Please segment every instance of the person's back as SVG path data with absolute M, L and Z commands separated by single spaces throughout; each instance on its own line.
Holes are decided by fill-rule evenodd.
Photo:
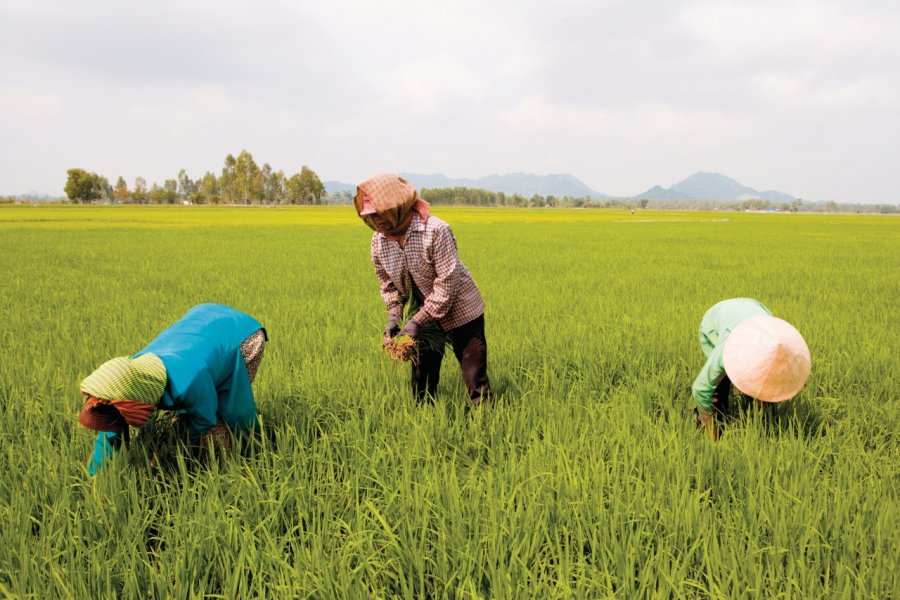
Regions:
M 151 353 L 159 357 L 165 365 L 169 379 L 169 387 L 173 396 L 180 396 L 185 393 L 199 373 L 206 371 L 216 385 L 228 377 L 238 356 L 240 343 L 254 332 L 262 328 L 261 324 L 253 317 L 226 305 L 208 303 L 194 306 L 181 318 L 162 332 L 133 357 Z
M 759 315 L 772 315 L 771 311 L 759 301 L 751 298 L 735 298 L 721 301 L 710 308 L 705 314 L 701 322 L 700 333 L 700 341 L 704 351 L 708 356 L 717 345 L 724 343 L 731 331 L 739 325 L 745 319 Z M 709 343 L 705 343 L 704 336 L 705 336 Z

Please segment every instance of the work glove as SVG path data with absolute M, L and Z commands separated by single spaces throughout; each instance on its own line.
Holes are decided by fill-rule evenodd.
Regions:
M 397 317 L 391 316 L 385 328 L 384 333 L 384 337 L 385 341 L 390 340 L 400 332 L 400 328 L 397 323 Z
M 408 335 L 415 338 L 419 332 L 420 328 L 419 324 L 411 320 L 407 322 L 399 333 L 401 335 Z

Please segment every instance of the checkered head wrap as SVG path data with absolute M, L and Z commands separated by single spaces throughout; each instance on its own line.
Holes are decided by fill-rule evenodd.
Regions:
M 120 431 L 125 424 L 137 427 L 145 424 L 164 390 L 167 379 L 166 370 L 161 360 L 153 354 L 145 354 L 137 358 L 119 357 L 105 362 L 82 382 L 80 391 L 88 397 L 79 416 L 79 421 L 88 428 L 100 431 Z
M 357 212 L 364 222 L 372 229 L 380 232 L 391 238 L 398 238 L 404 234 L 410 223 L 414 212 L 418 212 L 423 220 L 428 216 L 429 204 L 419 197 L 414 186 L 403 178 L 391 173 L 381 173 L 358 185 L 354 201 Z M 377 213 L 380 223 L 374 218 Z

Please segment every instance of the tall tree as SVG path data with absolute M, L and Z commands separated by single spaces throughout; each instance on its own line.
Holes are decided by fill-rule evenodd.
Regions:
M 130 195 L 130 191 L 128 189 L 127 184 L 123 177 L 119 176 L 116 183 L 115 187 L 113 191 L 113 198 L 118 202 L 124 202 L 128 199 Z
M 95 175 L 97 178 L 97 183 L 99 190 L 100 198 L 108 201 L 112 200 L 113 196 L 113 188 L 107 178 L 103 176 Z
M 163 190 L 164 188 L 164 197 L 165 201 L 171 204 L 176 202 L 178 195 L 178 182 L 174 179 L 168 179 L 164 181 Z
M 271 180 L 273 176 L 273 171 L 271 166 L 266 161 L 260 169 L 260 177 L 262 185 L 262 195 L 261 199 L 262 203 L 271 203 L 273 200 L 271 190 Z
M 263 195 L 266 203 L 279 204 L 283 202 L 285 195 L 285 186 L 286 180 L 283 172 L 279 170 L 273 172 L 271 167 L 267 162 L 262 167 L 263 185 Z
M 240 201 L 245 204 L 250 204 L 252 200 L 262 198 L 262 181 L 261 172 L 254 160 L 251 153 L 243 149 L 236 159 L 234 170 L 235 176 L 235 187 Z
M 213 173 L 208 171 L 203 177 L 199 184 L 198 196 L 205 202 L 218 204 L 219 199 L 219 186 L 216 178 Z
M 188 200 L 190 196 L 196 192 L 197 186 L 186 173 L 185 169 L 181 169 L 178 174 L 177 177 L 178 192 L 182 199 Z
M 282 203 L 287 204 L 300 204 L 303 196 L 303 191 L 300 176 L 299 174 L 295 174 L 288 178 L 285 185 L 285 195 Z
M 133 190 L 132 197 L 134 201 L 143 204 L 148 200 L 148 193 L 146 180 L 142 177 L 138 176 L 135 181 L 134 192 Z
M 162 203 L 166 201 L 167 197 L 167 193 L 165 188 L 160 186 L 155 181 L 152 185 L 148 194 L 149 200 L 156 203 Z
M 90 173 L 83 169 L 77 168 L 67 169 L 68 178 L 64 189 L 69 199 L 78 202 L 89 202 L 92 200 L 100 198 L 102 193 L 100 177 L 94 173 Z
M 301 196 L 301 204 L 322 204 L 325 194 L 325 188 L 317 174 L 304 164 L 299 175 L 299 181 Z
M 225 158 L 225 162 L 218 185 L 222 202 L 227 203 L 233 203 L 237 197 L 237 193 L 235 183 L 235 176 L 236 160 L 233 155 L 229 153 Z

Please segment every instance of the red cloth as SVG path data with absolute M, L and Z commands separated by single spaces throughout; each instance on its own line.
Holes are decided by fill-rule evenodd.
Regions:
M 79 422 L 87 428 L 98 431 L 121 431 L 126 426 L 139 427 L 145 424 L 155 407 L 145 403 L 122 399 L 113 400 L 109 401 L 91 396 L 86 401 L 84 406 L 79 414 Z

